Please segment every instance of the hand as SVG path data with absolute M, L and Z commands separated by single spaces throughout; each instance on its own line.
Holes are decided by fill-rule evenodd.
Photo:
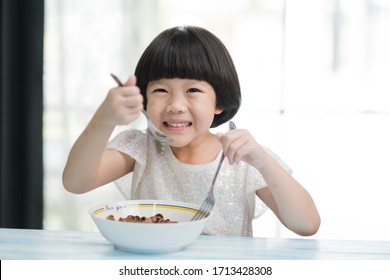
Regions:
M 217 137 L 223 146 L 224 153 L 228 160 L 230 164 L 237 164 L 241 161 L 244 161 L 251 165 L 260 170 L 266 163 L 268 159 L 269 155 L 263 148 L 260 144 L 257 143 L 251 134 L 247 130 L 243 129 L 236 129 L 225 133 L 218 133 Z
M 136 77 L 131 75 L 123 87 L 116 87 L 111 89 L 108 93 L 105 99 L 98 109 L 95 114 L 95 118 L 108 125 L 112 126 L 121 125 L 125 125 L 135 120 L 139 115 L 143 107 L 143 98 L 140 93 L 140 89 L 136 85 Z

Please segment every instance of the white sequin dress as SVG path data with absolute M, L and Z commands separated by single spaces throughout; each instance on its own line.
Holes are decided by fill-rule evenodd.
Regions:
M 201 204 L 206 196 L 219 161 L 220 155 L 211 163 L 195 165 L 182 163 L 178 161 L 168 145 L 161 150 L 161 144 L 147 137 L 144 132 L 137 130 L 125 130 L 108 143 L 107 148 L 117 150 L 129 155 L 136 161 L 133 173 L 126 175 L 115 182 L 117 186 L 126 199 L 151 199 L 170 200 Z M 259 171 L 244 162 L 231 166 L 226 159 L 222 166 L 216 183 L 214 192 L 216 201 L 212 214 L 202 234 L 211 235 L 252 236 L 252 220 L 264 213 L 267 208 L 255 193 L 256 190 L 265 187 L 266 183 Z M 287 171 L 292 172 L 276 155 L 268 150 L 282 165 Z

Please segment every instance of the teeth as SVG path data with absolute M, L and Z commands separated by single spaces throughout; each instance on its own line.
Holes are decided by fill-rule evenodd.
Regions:
M 187 127 L 191 125 L 191 122 L 181 123 L 171 123 L 167 122 L 165 123 L 167 126 L 174 127 L 178 127 L 176 128 L 183 127 Z

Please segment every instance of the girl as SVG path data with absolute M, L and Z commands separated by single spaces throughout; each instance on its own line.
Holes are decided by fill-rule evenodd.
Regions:
M 168 29 L 156 37 L 147 48 L 139 60 L 134 76 L 129 77 L 124 87 L 113 87 L 71 149 L 63 174 L 63 185 L 69 192 L 84 193 L 115 180 L 125 199 L 157 199 L 183 201 L 198 204 L 202 203 L 208 191 L 220 157 L 223 152 L 226 156 L 215 185 L 215 195 L 216 203 L 208 223 L 203 234 L 252 236 L 252 220 L 268 206 L 286 227 L 299 235 L 314 235 L 320 226 L 320 218 L 311 196 L 290 174 L 290 170 L 276 155 L 256 142 L 248 130 L 238 129 L 224 133 L 212 134 L 209 127 L 216 127 L 232 119 L 240 107 L 241 97 L 239 82 L 233 62 L 223 43 L 209 31 L 198 27 L 187 26 Z M 115 126 L 129 124 L 138 117 L 143 107 L 157 128 L 174 140 L 162 149 L 161 144 L 137 129 L 124 131 L 107 144 Z

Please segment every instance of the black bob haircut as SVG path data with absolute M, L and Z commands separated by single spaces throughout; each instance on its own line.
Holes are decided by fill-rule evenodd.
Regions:
M 223 109 L 222 113 L 215 115 L 211 127 L 216 127 L 230 120 L 237 112 L 241 103 L 241 92 L 238 78 L 233 61 L 228 51 L 224 45 L 215 35 L 203 28 L 192 26 L 183 26 L 168 29 L 159 34 L 150 44 L 143 53 L 136 67 L 135 74 L 137 78 L 137 84 L 144 98 L 144 106 L 146 110 L 147 103 L 146 90 L 149 82 L 161 79 L 167 79 L 176 78 L 200 80 L 208 82 L 213 88 L 216 94 L 216 105 L 219 109 Z

